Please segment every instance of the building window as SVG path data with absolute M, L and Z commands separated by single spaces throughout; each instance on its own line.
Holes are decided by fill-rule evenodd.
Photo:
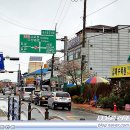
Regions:
M 74 52 L 69 52 L 67 58 L 68 61 L 70 61 L 74 59 Z
M 79 48 L 75 50 L 75 59 L 77 59 L 81 58 L 81 48 Z

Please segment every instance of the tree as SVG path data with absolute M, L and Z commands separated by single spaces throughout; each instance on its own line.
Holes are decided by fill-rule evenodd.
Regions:
M 75 83 L 77 87 L 77 82 L 80 77 L 80 74 L 79 76 L 78 71 L 80 71 L 80 69 L 81 69 L 79 64 L 75 61 L 69 61 L 71 62 L 67 62 L 60 66 L 59 68 L 59 72 L 61 76 L 65 77 L 70 76 L 71 78 L 70 79 L 74 85 L 74 83 Z

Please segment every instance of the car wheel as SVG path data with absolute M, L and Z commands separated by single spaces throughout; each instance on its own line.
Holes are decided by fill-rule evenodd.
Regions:
M 39 100 L 39 105 L 42 106 L 42 104 Z
M 52 105 L 52 109 L 55 110 L 55 104 L 53 103 Z
M 71 106 L 70 107 L 69 105 L 68 110 L 71 111 Z
M 37 105 L 36 101 L 34 101 L 34 104 Z

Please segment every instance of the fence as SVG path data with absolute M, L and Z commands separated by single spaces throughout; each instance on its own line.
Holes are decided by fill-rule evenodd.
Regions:
M 52 119 L 65 120 L 61 117 L 57 116 L 49 116 L 49 112 L 48 107 L 45 108 L 45 112 L 44 113 L 38 108 L 33 106 L 32 108 L 30 101 L 28 104 L 24 102 L 21 102 L 21 100 L 20 96 L 16 96 L 12 95 L 7 97 L 2 97 L 3 100 L 7 99 L 8 104 L 8 108 L 7 113 L 3 111 L 5 114 L 6 117 L 7 115 L 7 120 L 21 120 L 21 115 L 22 113 L 26 114 L 27 118 L 27 120 L 32 120 L 32 112 L 33 110 L 37 110 L 39 113 L 40 114 L 41 114 L 44 120 L 54 120 Z M 23 105 L 25 105 L 27 110 L 27 113 L 24 112 L 21 107 Z

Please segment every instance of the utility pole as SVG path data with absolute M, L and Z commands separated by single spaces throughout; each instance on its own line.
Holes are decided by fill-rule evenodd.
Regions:
M 64 36 L 64 62 L 66 59 L 65 60 L 66 57 L 67 45 L 68 38 L 66 37 L 68 36 Z
M 53 73 L 54 63 L 54 52 L 52 56 L 52 60 L 51 73 L 51 79 L 53 77 Z M 57 24 L 56 22 L 55 29 L 55 33 L 57 33 L 56 30 Z
M 21 75 L 20 65 L 19 63 L 18 73 L 18 77 L 17 81 L 18 83 L 18 87 L 20 87 Z
M 86 30 L 85 32 L 86 26 L 86 6 L 87 0 L 84 0 L 84 6 L 83 19 L 83 36 L 82 47 L 82 51 L 81 55 L 82 53 L 81 62 L 81 83 L 82 85 L 83 76 L 82 78 L 84 65 L 86 59 L 86 55 L 84 54 L 85 50 L 84 51 L 85 47 L 86 38 L 85 35 Z
M 43 76 L 42 69 L 42 61 L 41 64 L 41 79 L 40 86 L 40 90 L 42 90 L 42 74 Z
M 53 77 L 53 73 L 54 63 L 54 53 L 52 56 L 52 61 L 51 74 L 51 79 Z

